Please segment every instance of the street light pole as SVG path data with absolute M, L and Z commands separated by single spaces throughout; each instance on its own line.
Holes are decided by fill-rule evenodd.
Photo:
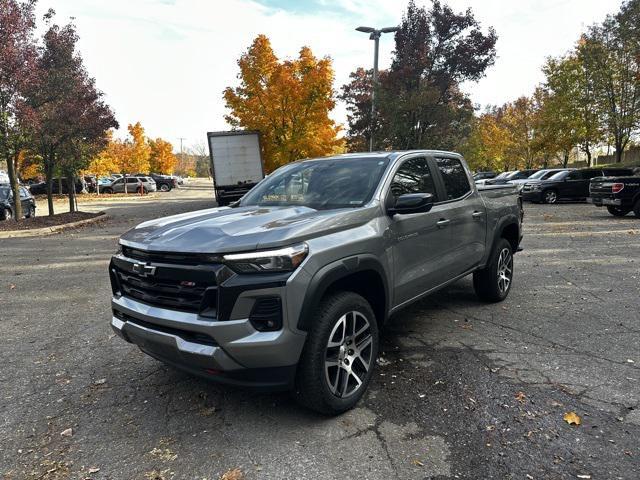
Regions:
M 375 107 L 375 101 L 378 79 L 378 68 L 379 46 L 379 41 L 382 33 L 388 33 L 397 31 L 400 27 L 388 27 L 380 29 L 369 27 L 360 26 L 355 30 L 365 33 L 369 33 L 370 35 L 369 39 L 374 41 L 374 61 L 372 81 L 371 106 L 371 119 L 369 145 L 369 151 L 373 151 L 374 142 L 373 141 L 376 112 Z

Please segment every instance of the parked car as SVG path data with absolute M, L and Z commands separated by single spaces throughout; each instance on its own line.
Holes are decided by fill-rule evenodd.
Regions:
M 68 182 L 67 178 L 63 177 L 61 179 L 53 178 L 51 188 L 53 194 L 68 194 Z M 47 194 L 46 181 L 36 183 L 29 186 L 30 193 L 34 195 Z M 80 193 L 86 190 L 86 184 L 84 178 L 77 177 L 75 181 L 75 189 L 76 193 Z M 59 189 L 61 185 L 62 190 Z
M 513 171 L 503 177 L 499 178 L 490 179 L 485 182 L 485 185 L 491 185 L 504 184 L 519 180 L 523 180 L 528 178 L 539 170 L 532 169 L 528 169 L 526 170 L 519 170 Z
M 568 169 L 543 169 L 534 173 L 528 178 L 512 180 L 507 183 L 509 183 L 517 186 L 518 190 L 521 191 L 526 183 L 530 183 L 530 184 L 544 180 L 545 180 L 558 173 L 565 170 L 570 170 Z
M 476 172 L 473 176 L 473 181 L 486 180 L 491 179 L 496 177 L 497 173 L 493 171 L 478 171 L 480 172 Z
M 87 192 L 91 193 L 95 193 L 97 190 L 98 181 L 95 175 L 85 175 L 84 178 Z
M 589 184 L 590 180 L 596 177 L 615 175 L 624 176 L 628 176 L 632 174 L 631 169 L 621 168 L 590 168 L 575 170 L 563 171 L 551 176 L 549 179 L 534 183 L 526 183 L 521 192 L 523 200 L 531 201 L 535 203 L 548 203 L 553 204 L 560 200 L 585 200 L 589 195 Z
M 0 220 L 9 220 L 14 218 L 14 209 L 13 192 L 8 184 L 2 184 L 0 187 Z M 35 200 L 27 188 L 19 186 L 20 198 L 22 208 L 23 216 L 27 218 L 35 217 L 36 211 L 36 204 Z
M 599 177 L 591 180 L 589 190 L 590 194 L 587 200 L 598 207 L 606 207 L 609 213 L 619 217 L 626 216 L 629 212 L 633 211 L 636 217 L 640 218 L 640 168 L 636 168 L 633 173 L 633 176 L 609 177 Z
M 490 180 L 499 180 L 503 179 L 510 174 L 514 172 L 512 171 L 506 171 L 497 175 L 491 179 L 485 179 L 475 180 L 475 184 L 478 185 L 484 185 Z
M 151 173 L 149 176 L 155 180 L 158 191 L 167 192 L 171 190 L 176 187 L 177 187 L 177 183 L 176 179 L 170 176 Z
M 107 194 L 120 193 L 144 193 L 155 192 L 157 189 L 156 182 L 151 177 L 143 176 L 129 176 L 116 179 L 110 183 L 100 187 L 100 192 Z M 126 192 L 125 191 L 125 182 L 126 184 Z
M 113 293 L 111 326 L 119 336 L 155 358 L 205 378 L 230 384 L 294 390 L 299 402 L 322 413 L 335 414 L 352 408 L 364 394 L 374 371 L 379 345 L 379 331 L 393 313 L 471 273 L 476 294 L 484 301 L 497 302 L 506 299 L 513 282 L 514 255 L 521 241 L 521 202 L 513 185 L 477 188 L 463 159 L 459 154 L 436 151 L 415 151 L 354 154 L 301 161 L 281 167 L 255 186 L 233 208 L 223 207 L 149 221 L 125 233 L 119 241 L 121 251 L 112 257 L 109 270 Z

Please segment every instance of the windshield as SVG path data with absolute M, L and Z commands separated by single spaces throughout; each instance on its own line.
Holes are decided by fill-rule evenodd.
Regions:
M 251 190 L 241 201 L 241 206 L 304 206 L 316 209 L 351 208 L 360 207 L 369 201 L 388 163 L 388 159 L 372 158 L 346 158 L 306 161 L 285 166 L 277 170 Z
M 548 178 L 550 180 L 561 180 L 565 178 L 569 173 L 569 171 L 562 171 L 555 174 Z
M 550 172 L 546 170 L 541 170 L 533 174 L 528 178 L 531 179 L 536 179 L 541 178 L 548 174 Z
M 507 176 L 513 172 L 503 172 L 499 174 L 494 178 L 497 179 L 502 179 L 506 177 Z
M 6 186 L 0 186 L 0 200 L 5 200 L 9 197 L 10 191 L 10 187 Z

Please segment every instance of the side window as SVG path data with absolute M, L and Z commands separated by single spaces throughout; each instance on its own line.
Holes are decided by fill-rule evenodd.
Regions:
M 447 158 L 437 158 L 436 161 L 444 183 L 448 201 L 462 197 L 471 191 L 471 187 L 465 170 L 462 163 L 459 159 Z
M 137 177 L 128 177 L 127 179 L 127 183 L 130 184 L 137 184 L 139 181 Z
M 600 170 L 584 170 L 583 173 L 585 179 L 589 179 L 599 177 L 603 175 L 603 172 Z
M 396 198 L 403 194 L 420 193 L 429 193 L 436 197 L 436 193 L 435 184 L 426 158 L 419 157 L 410 159 L 404 162 L 395 174 L 390 187 L 390 191 Z
M 581 172 L 575 171 L 570 171 L 566 178 L 568 180 L 578 180 L 582 179 L 582 177 Z
M 20 197 L 23 199 L 25 199 L 29 197 L 29 195 L 25 188 L 21 187 L 20 190 Z

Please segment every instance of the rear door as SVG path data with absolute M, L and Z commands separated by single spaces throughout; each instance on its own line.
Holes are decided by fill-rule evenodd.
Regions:
M 450 233 L 447 220 L 444 215 L 447 209 L 445 205 L 435 204 L 429 212 L 404 215 L 397 214 L 393 216 L 389 227 L 394 261 L 394 306 L 400 305 L 441 284 L 448 276 L 450 241 Z M 401 163 L 394 174 L 387 195 L 387 204 L 392 204 L 399 195 L 413 193 L 429 193 L 434 195 L 436 201 L 439 201 L 437 185 L 435 179 L 435 167 L 428 157 L 422 155 L 408 158 Z
M 451 262 L 449 270 L 449 279 L 468 271 L 480 263 L 484 255 L 486 240 L 486 228 L 487 219 L 485 205 L 476 188 L 474 188 L 469 175 L 461 159 L 456 157 L 441 156 L 435 158 L 441 184 L 445 197 L 440 205 L 444 209 L 444 214 L 449 221 Z
M 578 187 L 576 198 L 587 198 L 589 195 L 589 187 L 591 179 L 603 176 L 602 170 L 598 169 L 590 169 L 581 171 L 583 178 L 583 182 L 579 184 L 579 189 Z

